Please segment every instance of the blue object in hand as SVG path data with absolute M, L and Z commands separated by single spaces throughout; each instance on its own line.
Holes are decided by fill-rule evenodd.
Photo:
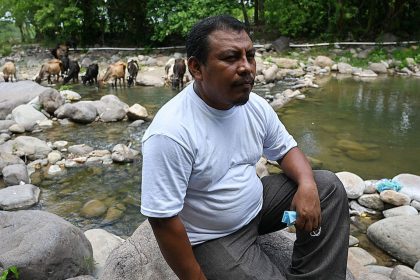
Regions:
M 287 226 L 290 226 L 294 224 L 296 220 L 297 216 L 297 213 L 294 211 L 284 211 L 283 217 L 282 218 L 282 222 L 287 224 Z

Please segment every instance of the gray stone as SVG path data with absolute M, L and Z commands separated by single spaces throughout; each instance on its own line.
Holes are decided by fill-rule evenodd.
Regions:
M 43 280 L 49 280 L 64 279 L 91 273 L 93 266 L 93 257 L 92 248 L 82 231 L 63 219 L 53 214 L 47 212 L 34 210 L 12 212 L 0 211 L 0 253 L 0 262 L 5 268 L 14 265 L 19 267 L 20 279 Z
M 46 158 L 52 149 L 48 146 L 46 142 L 34 137 L 30 136 L 20 136 L 14 139 L 12 143 L 15 154 L 21 157 L 24 156 L 28 157 L 31 160 L 41 159 Z
M 130 121 L 131 120 L 144 120 L 148 118 L 148 114 L 147 109 L 139 104 L 133 104 L 128 110 L 127 115 Z
M 390 277 L 393 280 L 420 280 L 420 274 L 408 267 L 403 265 L 397 265 L 393 270 Z
M 413 269 L 418 273 L 420 273 L 420 260 L 415 263 L 417 264 L 415 264 Z
M 378 181 L 374 180 L 365 180 L 365 186 L 364 193 L 367 194 L 373 194 L 377 192 L 376 187 L 376 182 Z
M 14 124 L 15 124 L 17 123 L 13 120 L 0 120 L 0 130 L 6 130 L 11 126 Z
M 363 272 L 365 273 L 361 273 L 357 279 L 358 280 L 389 280 L 392 279 L 384 275 L 376 273 L 368 272 Z
M 411 200 L 409 196 L 403 193 L 400 193 L 393 190 L 385 190 L 380 193 L 380 198 L 382 201 L 395 206 L 409 205 Z
M 374 223 L 368 227 L 367 234 L 370 240 L 385 251 L 400 261 L 408 264 L 412 266 L 420 259 L 420 240 L 418 237 L 420 230 L 420 216 L 399 216 L 386 218 Z
M 289 49 L 290 39 L 290 38 L 283 36 L 281 36 L 273 42 L 272 41 L 272 46 L 277 52 L 281 52 Z
M 378 74 L 387 74 L 387 68 L 385 64 L 380 62 L 378 63 L 372 63 L 369 65 L 369 69 Z
M 26 165 L 21 163 L 22 164 L 17 164 L 9 165 L 3 168 L 2 172 L 3 174 L 3 178 L 7 186 L 19 185 L 21 182 L 25 183 L 29 183 L 30 181 Z
M 3 168 L 9 165 L 16 164 L 24 164 L 24 161 L 17 156 L 10 153 L 4 152 L 3 153 L 0 149 L 0 175 L 2 175 L 2 172 Z
M 419 212 L 420 210 L 420 202 L 416 200 L 412 200 L 410 204 L 410 206 L 411 206 L 418 210 Z
M 44 114 L 39 111 L 29 104 L 24 104 L 18 106 L 12 110 L 12 117 L 15 122 L 20 125 L 24 127 L 26 131 L 32 131 L 37 124 L 38 122 L 46 120 L 47 118 Z
M 58 108 L 64 104 L 65 100 L 63 96 L 56 90 L 52 88 L 49 88 L 43 92 L 39 95 L 39 101 L 43 109 L 50 114 L 53 114 Z
M 30 207 L 37 203 L 38 203 L 39 199 L 40 189 L 32 184 L 21 185 L 11 186 L 0 190 L 0 209 L 7 210 L 12 210 L 25 209 Z
M 0 83 L 0 119 L 5 119 L 7 115 L 11 113 L 13 109 L 20 105 L 25 104 L 29 102 L 43 92 L 46 88 L 34 82 L 30 81 L 19 81 L 15 83 Z
M 375 193 L 376 194 L 364 194 L 358 198 L 358 203 L 361 205 L 371 209 L 380 210 L 380 211 L 384 209 L 384 204 L 382 200 L 381 199 L 379 194 Z
M 393 208 L 383 211 L 383 215 L 387 218 L 389 217 L 400 216 L 416 216 L 418 215 L 418 211 L 414 207 L 407 205 L 402 206 Z
M 112 150 L 112 160 L 115 162 L 120 162 L 118 163 L 127 162 L 132 162 L 139 153 L 139 152 L 135 150 L 130 148 L 123 144 L 118 144 L 114 146 Z
M 90 275 L 81 275 L 83 276 L 79 276 L 66 279 L 67 280 L 94 280 L 98 279 Z
M 398 182 L 402 185 L 402 189 L 399 191 L 407 195 L 412 199 L 416 199 L 414 200 L 420 201 L 420 176 L 415 175 L 411 174 L 400 174 L 391 179 Z
M 359 247 L 350 247 L 349 249 L 349 253 L 350 251 L 362 265 L 376 264 L 377 262 L 375 258 L 365 250 Z
M 77 144 L 79 145 L 75 145 L 69 146 L 68 151 L 68 152 L 73 154 L 76 155 L 87 155 L 94 150 L 93 148 L 85 144 Z
M 363 193 L 365 186 L 363 179 L 361 178 L 357 175 L 349 172 L 343 171 L 344 172 L 340 172 L 336 173 L 337 176 L 343 184 L 345 188 L 347 195 L 348 198 L 352 199 L 356 199 L 360 197 Z
M 374 273 L 381 274 L 385 276 L 390 277 L 390 276 L 392 272 L 393 268 L 377 265 L 367 265 L 366 268 L 369 272 Z
M 353 246 L 357 245 L 359 242 L 359 240 L 355 237 L 351 235 L 349 237 L 349 245 L 350 247 Z
M 81 101 L 71 104 L 67 103 L 57 109 L 54 113 L 56 117 L 61 119 L 63 118 L 67 118 L 75 122 L 82 123 L 91 123 L 96 119 L 97 113 L 96 107 L 93 105 L 92 101 Z
M 359 214 L 357 215 L 361 215 L 364 213 L 374 215 L 380 215 L 381 213 L 381 212 L 368 208 L 365 207 L 360 205 L 357 201 L 353 200 L 349 203 L 350 208 L 354 210 Z
M 125 240 L 102 229 L 92 229 L 84 232 L 85 235 L 90 242 L 92 246 L 93 250 L 93 255 L 95 263 L 95 267 L 94 274 L 97 278 L 101 274 L 105 264 L 106 260 L 113 249 L 114 249 L 122 243 Z

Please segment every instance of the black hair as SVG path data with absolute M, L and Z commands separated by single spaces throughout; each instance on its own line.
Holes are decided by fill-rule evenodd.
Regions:
M 208 48 L 208 37 L 211 32 L 218 30 L 233 30 L 239 32 L 244 31 L 248 33 L 246 27 L 242 22 L 231 16 L 227 15 L 219 15 L 205 18 L 194 25 L 187 36 L 186 42 L 187 58 L 194 56 L 200 63 L 204 64 L 206 63 L 209 49 Z

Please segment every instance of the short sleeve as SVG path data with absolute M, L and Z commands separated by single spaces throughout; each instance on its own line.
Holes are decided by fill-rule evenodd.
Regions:
M 141 189 L 141 213 L 146 216 L 160 218 L 176 216 L 182 209 L 190 175 L 192 168 L 193 157 L 185 148 L 169 137 L 162 135 L 153 135 L 143 142 L 142 150 L 143 156 L 142 178 Z
M 270 105 L 266 112 L 267 120 L 266 133 L 264 139 L 263 148 L 263 152 L 266 157 L 270 160 L 279 160 L 292 148 L 297 146 L 297 143 L 292 136 L 288 132 L 285 127 L 279 119 L 277 115 Z

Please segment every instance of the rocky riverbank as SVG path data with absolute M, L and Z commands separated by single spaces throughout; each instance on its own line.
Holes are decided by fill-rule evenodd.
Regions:
M 51 176 L 55 176 L 72 167 L 93 164 L 108 164 L 129 162 L 140 155 L 122 143 L 114 146 L 112 150 L 95 150 L 87 145 L 69 146 L 65 140 L 49 143 L 31 136 L 22 136 L 21 133 L 39 132 L 50 127 L 54 123 L 65 125 L 69 122 L 87 123 L 128 120 L 136 125 L 149 120 L 147 112 L 139 103 L 130 107 L 111 94 L 96 101 L 82 101 L 77 93 L 67 90 L 59 91 L 41 86 L 29 81 L 22 81 L 18 83 L 0 83 L 0 169 L 2 176 L 0 187 L 0 250 L 0 262 L 5 270 L 12 265 L 17 265 L 22 274 L 22 279 L 69 279 L 78 275 L 89 274 L 94 275 L 76 279 L 175 279 L 173 274 L 163 261 L 147 223 L 142 224 L 131 237 L 125 240 L 99 229 L 91 230 L 84 233 L 58 216 L 44 212 L 27 209 L 38 203 L 41 190 L 30 182 L 34 170 L 42 169 Z M 336 173 L 345 185 L 349 200 L 349 209 L 353 222 L 357 224 L 356 217 L 375 216 L 380 220 L 367 228 L 367 234 L 374 243 L 406 266 L 399 265 L 392 268 L 375 265 L 376 259 L 360 247 L 356 238 L 349 236 L 349 269 L 357 279 L 418 279 L 420 270 L 420 244 L 416 238 L 420 228 L 420 177 L 412 174 L 400 174 L 392 179 L 402 186 L 401 191 L 389 190 L 378 191 L 376 180 L 364 180 L 355 174 L 344 172 Z M 290 89 L 276 96 L 267 96 L 273 107 L 278 108 L 294 98 L 303 96 L 301 90 L 310 87 L 317 87 L 316 76 L 330 74 L 332 70 L 341 73 L 350 73 L 350 68 L 325 56 L 319 56 L 302 61 L 296 58 L 274 57 L 275 53 L 267 46 L 257 52 L 258 75 L 256 81 L 269 86 L 286 77 L 294 78 Z M 183 56 L 179 53 L 167 55 L 162 54 L 144 55 L 113 53 L 87 53 L 70 53 L 84 66 L 98 61 L 103 73 L 108 63 L 133 58 L 140 62 L 142 68 L 137 80 L 138 85 L 163 86 L 165 74 L 164 67 L 169 58 Z M 18 80 L 31 80 L 36 75 L 42 61 L 50 59 L 46 50 L 35 50 L 33 56 L 28 56 L 29 51 L 23 50 L 12 56 L 18 66 Z M 280 266 L 285 265 L 290 261 L 290 250 L 294 236 L 283 231 L 260 240 L 278 261 Z M 81 208 L 86 216 L 105 215 L 105 219 L 116 219 L 122 210 L 118 205 L 108 208 L 99 201 L 90 201 Z M 414 63 L 409 73 L 382 61 L 388 75 L 407 75 L 418 76 L 418 65 Z M 274 164 L 261 159 L 258 165 L 258 175 L 263 176 L 273 171 Z M 373 79 L 372 73 L 351 66 L 351 76 Z M 345 148 L 357 151 L 357 143 L 345 142 Z

